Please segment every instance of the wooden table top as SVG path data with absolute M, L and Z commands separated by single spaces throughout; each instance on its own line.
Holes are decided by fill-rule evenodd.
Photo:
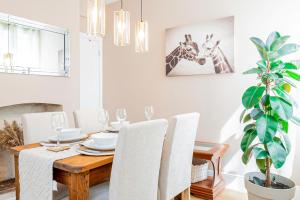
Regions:
M 113 159 L 113 156 L 91 156 L 81 155 L 82 154 L 78 155 L 59 160 L 55 161 L 54 164 L 54 168 L 60 169 L 69 172 L 75 173 L 79 173 L 83 172 L 103 166 L 107 164 L 112 163 Z M 206 150 L 194 150 L 194 156 L 197 157 L 197 156 L 206 157 L 203 159 L 209 159 L 215 155 L 218 154 L 222 156 L 226 151 L 228 149 L 229 145 L 225 144 L 221 144 L 208 142 L 196 141 L 194 146 L 205 146 L 209 147 L 209 150 L 205 151 Z M 36 148 L 42 146 L 38 143 L 34 143 L 36 144 L 30 144 L 22 146 L 19 146 L 11 148 L 11 152 L 16 156 L 18 156 L 20 152 L 21 151 L 27 149 Z
M 82 154 L 70 157 L 60 160 L 55 161 L 54 164 L 54 168 L 60 169 L 69 172 L 75 173 L 79 173 L 83 172 L 103 166 L 107 164 L 112 163 L 113 159 L 113 156 L 91 156 L 81 155 Z M 27 149 L 36 148 L 42 146 L 38 143 L 34 143 L 36 144 L 32 144 L 21 146 L 19 146 L 11 148 L 11 152 L 16 156 L 18 156 L 20 152 L 21 151 Z
M 223 156 L 229 147 L 229 145 L 227 144 L 223 144 L 210 142 L 196 141 L 193 155 L 196 157 L 201 157 L 210 158 L 216 155 L 218 155 Z M 204 150 L 198 149 L 197 151 L 196 146 L 208 147 L 208 150 Z

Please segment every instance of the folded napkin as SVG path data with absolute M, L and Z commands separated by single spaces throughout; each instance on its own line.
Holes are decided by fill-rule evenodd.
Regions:
M 39 200 L 52 200 L 53 196 L 53 163 L 58 160 L 77 155 L 80 154 L 73 148 L 67 150 L 59 152 L 52 152 L 47 150 L 46 151 L 47 147 L 39 147 L 37 148 L 29 149 L 21 151 L 19 155 L 19 170 L 20 192 L 20 200 L 38 199 Z

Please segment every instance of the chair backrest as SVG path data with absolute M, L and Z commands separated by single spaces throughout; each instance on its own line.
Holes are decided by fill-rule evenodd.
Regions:
M 191 183 L 191 174 L 192 158 L 195 139 L 198 126 L 199 117 L 199 113 L 190 113 L 188 114 L 176 115 L 170 120 L 168 129 L 164 143 L 162 157 L 160 172 L 159 183 L 159 192 L 158 196 L 160 200 L 169 200 L 173 198 L 182 192 L 186 189 L 190 187 Z
M 85 133 L 98 131 L 102 129 L 103 127 L 99 122 L 99 114 L 101 110 L 102 109 L 82 109 L 74 111 L 73 116 L 74 114 L 75 126 L 76 128 L 80 128 L 81 130 L 81 131 L 85 132 Z
M 51 136 L 56 134 L 54 130 L 52 129 L 51 124 L 51 117 L 53 113 L 62 113 L 65 117 L 65 124 L 66 122 L 65 128 L 69 127 L 67 116 L 65 112 L 43 112 L 41 113 L 33 113 L 23 114 L 22 117 L 23 131 L 24 139 L 24 143 L 27 144 L 39 142 L 44 140 Z
M 157 190 L 161 158 L 163 143 L 167 128 L 168 120 L 160 119 L 156 120 L 136 123 L 122 127 L 120 131 L 115 153 L 113 163 L 110 182 L 109 195 L 110 200 L 157 200 Z

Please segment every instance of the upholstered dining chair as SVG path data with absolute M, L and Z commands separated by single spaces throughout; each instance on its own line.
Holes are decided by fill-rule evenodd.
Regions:
M 191 173 L 193 151 L 196 134 L 198 126 L 199 117 L 199 113 L 191 113 L 187 114 L 177 115 L 171 118 L 166 136 L 164 143 L 160 171 L 158 197 L 159 200 L 171 200 L 181 193 L 181 198 L 184 200 L 189 200 L 190 198 Z
M 159 177 L 159 173 L 162 151 L 164 138 L 166 133 L 168 121 L 160 118 L 159 120 L 148 121 L 136 123 L 124 126 L 120 130 L 117 144 L 113 161 L 110 183 L 105 183 L 94 187 L 90 189 L 90 200 L 95 200 L 99 199 L 106 200 L 157 200 L 157 188 Z
M 101 109 L 95 109 L 89 108 L 91 109 L 82 109 L 74 111 L 73 116 L 74 114 L 75 126 L 76 128 L 80 128 L 81 130 L 81 131 L 85 132 L 85 133 L 98 131 L 102 129 L 103 127 L 104 126 L 100 124 L 99 119 Z
M 69 126 L 68 120 L 67 116 L 65 112 L 43 112 L 41 113 L 33 113 L 23 114 L 21 118 L 23 127 L 24 142 L 25 144 L 36 143 L 40 142 L 55 134 L 56 134 L 51 125 L 51 120 L 52 114 L 59 113 L 63 114 L 65 118 L 65 128 L 68 128 Z M 54 191 L 53 195 L 53 199 L 58 200 L 63 198 L 68 195 L 67 194 L 67 187 L 61 184 L 57 184 L 57 191 Z
M 62 113 L 65 117 L 65 128 L 69 127 L 67 116 L 65 112 L 43 112 L 39 113 L 33 113 L 23 114 L 21 118 L 22 120 L 23 129 L 24 141 L 25 144 L 36 143 L 42 141 L 51 136 L 55 134 L 51 126 L 51 118 L 52 114 L 57 113 Z

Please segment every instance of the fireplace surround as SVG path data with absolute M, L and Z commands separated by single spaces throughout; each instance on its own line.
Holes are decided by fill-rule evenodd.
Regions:
M 21 118 L 22 114 L 29 113 L 50 112 L 61 111 L 63 110 L 63 106 L 59 104 L 47 103 L 22 103 L 18 104 L 10 105 L 0 107 L 0 129 L 4 129 L 4 121 L 10 124 L 14 121 L 19 125 L 22 130 L 22 125 Z M 8 150 L 0 150 L 0 194 L 12 188 L 14 184 L 14 165 L 13 156 L 11 156 Z

